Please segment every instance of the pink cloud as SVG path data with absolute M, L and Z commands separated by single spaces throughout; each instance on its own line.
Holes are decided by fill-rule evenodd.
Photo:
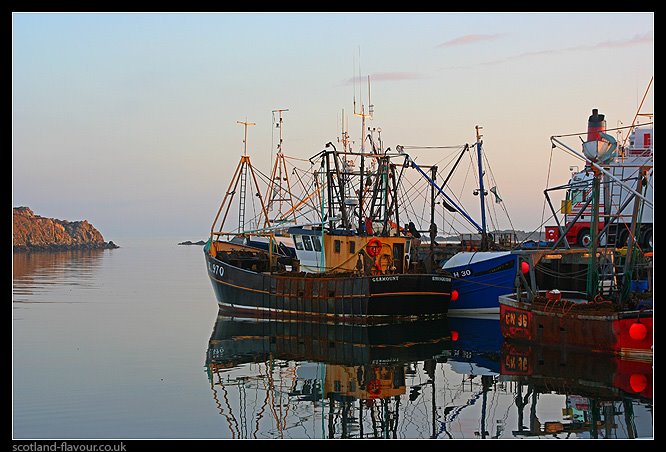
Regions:
M 424 75 L 418 73 L 412 72 L 382 72 L 378 73 L 374 73 L 370 75 L 371 82 L 392 81 L 415 80 L 424 78 Z M 359 77 L 357 76 L 346 80 L 342 85 L 350 85 L 354 83 L 367 83 L 367 76 L 363 76 Z
M 496 33 L 498 34 L 472 34 L 461 36 L 437 45 L 437 47 L 449 47 L 461 45 L 465 45 L 473 43 L 487 41 L 493 41 L 504 34 Z
M 648 43 L 652 43 L 654 40 L 652 31 L 646 33 L 623 39 L 605 41 L 594 44 L 555 49 L 547 49 L 522 53 L 480 63 L 470 66 L 451 66 L 444 69 L 462 69 L 469 67 L 484 65 L 493 65 L 503 63 L 509 61 L 543 55 L 549 55 L 581 51 L 600 49 L 606 49 L 626 47 Z
M 634 37 L 627 39 L 611 41 L 607 41 L 596 44 L 593 48 L 613 48 L 630 46 L 638 44 L 649 43 L 654 41 L 653 33 L 651 31 L 640 35 L 635 35 Z

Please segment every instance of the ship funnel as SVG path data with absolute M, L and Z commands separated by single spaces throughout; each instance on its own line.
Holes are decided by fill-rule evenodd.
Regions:
M 606 126 L 605 115 L 598 113 L 598 109 L 593 109 L 591 115 L 588 120 L 587 141 L 592 141 L 601 139 L 599 134 L 606 131 Z

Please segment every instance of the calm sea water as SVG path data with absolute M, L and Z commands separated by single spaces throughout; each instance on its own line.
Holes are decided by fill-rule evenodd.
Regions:
M 117 250 L 20 254 L 13 255 L 13 437 L 17 439 L 246 438 L 610 438 L 653 437 L 652 366 L 621 361 L 611 358 L 597 358 L 590 366 L 590 355 L 529 349 L 503 344 L 497 317 L 462 318 L 369 327 L 290 322 L 261 322 L 220 316 L 199 246 L 176 246 L 176 240 L 127 241 Z

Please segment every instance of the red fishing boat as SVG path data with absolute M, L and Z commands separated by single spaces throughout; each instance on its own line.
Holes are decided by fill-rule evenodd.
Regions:
M 590 119 L 582 154 L 562 142 L 558 137 L 551 137 L 554 146 L 583 158 L 589 177 L 589 190 L 580 212 L 588 212 L 591 224 L 601 225 L 589 229 L 589 238 L 583 242 L 584 248 L 560 250 L 556 247 L 562 242 L 569 249 L 566 238 L 572 222 L 565 228 L 558 223 L 558 236 L 547 249 L 521 254 L 519 269 L 527 270 L 516 275 L 516 293 L 500 296 L 500 323 L 503 336 L 508 340 L 546 345 L 562 345 L 581 348 L 595 352 L 609 352 L 617 356 L 651 359 L 653 351 L 652 262 L 653 255 L 651 233 L 653 154 L 651 140 L 648 152 L 642 152 L 640 161 L 631 155 L 636 145 L 633 140 L 625 147 L 621 145 L 600 126 L 596 109 Z M 574 255 L 587 266 L 579 278 L 586 288 L 585 292 L 570 290 L 563 285 L 562 290 L 539 290 L 535 273 L 540 259 L 570 257 Z M 621 203 L 616 209 L 606 209 L 610 201 L 602 202 L 605 194 L 622 192 Z M 619 229 L 622 233 L 621 249 L 616 248 L 616 240 L 609 237 Z M 645 212 L 651 212 L 645 223 L 641 215 Z M 649 229 L 641 228 L 645 224 L 649 224 Z M 650 237 L 644 238 L 648 229 Z

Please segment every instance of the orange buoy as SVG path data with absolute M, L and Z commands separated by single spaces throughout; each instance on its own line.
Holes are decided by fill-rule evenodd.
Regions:
M 635 322 L 637 323 L 632 324 L 629 330 L 629 334 L 632 339 L 639 341 L 645 339 L 647 335 L 647 330 L 646 326 L 639 322 Z
M 530 267 L 528 263 L 524 261 L 522 262 L 521 263 L 521 271 L 523 274 L 527 274 L 529 271 Z

